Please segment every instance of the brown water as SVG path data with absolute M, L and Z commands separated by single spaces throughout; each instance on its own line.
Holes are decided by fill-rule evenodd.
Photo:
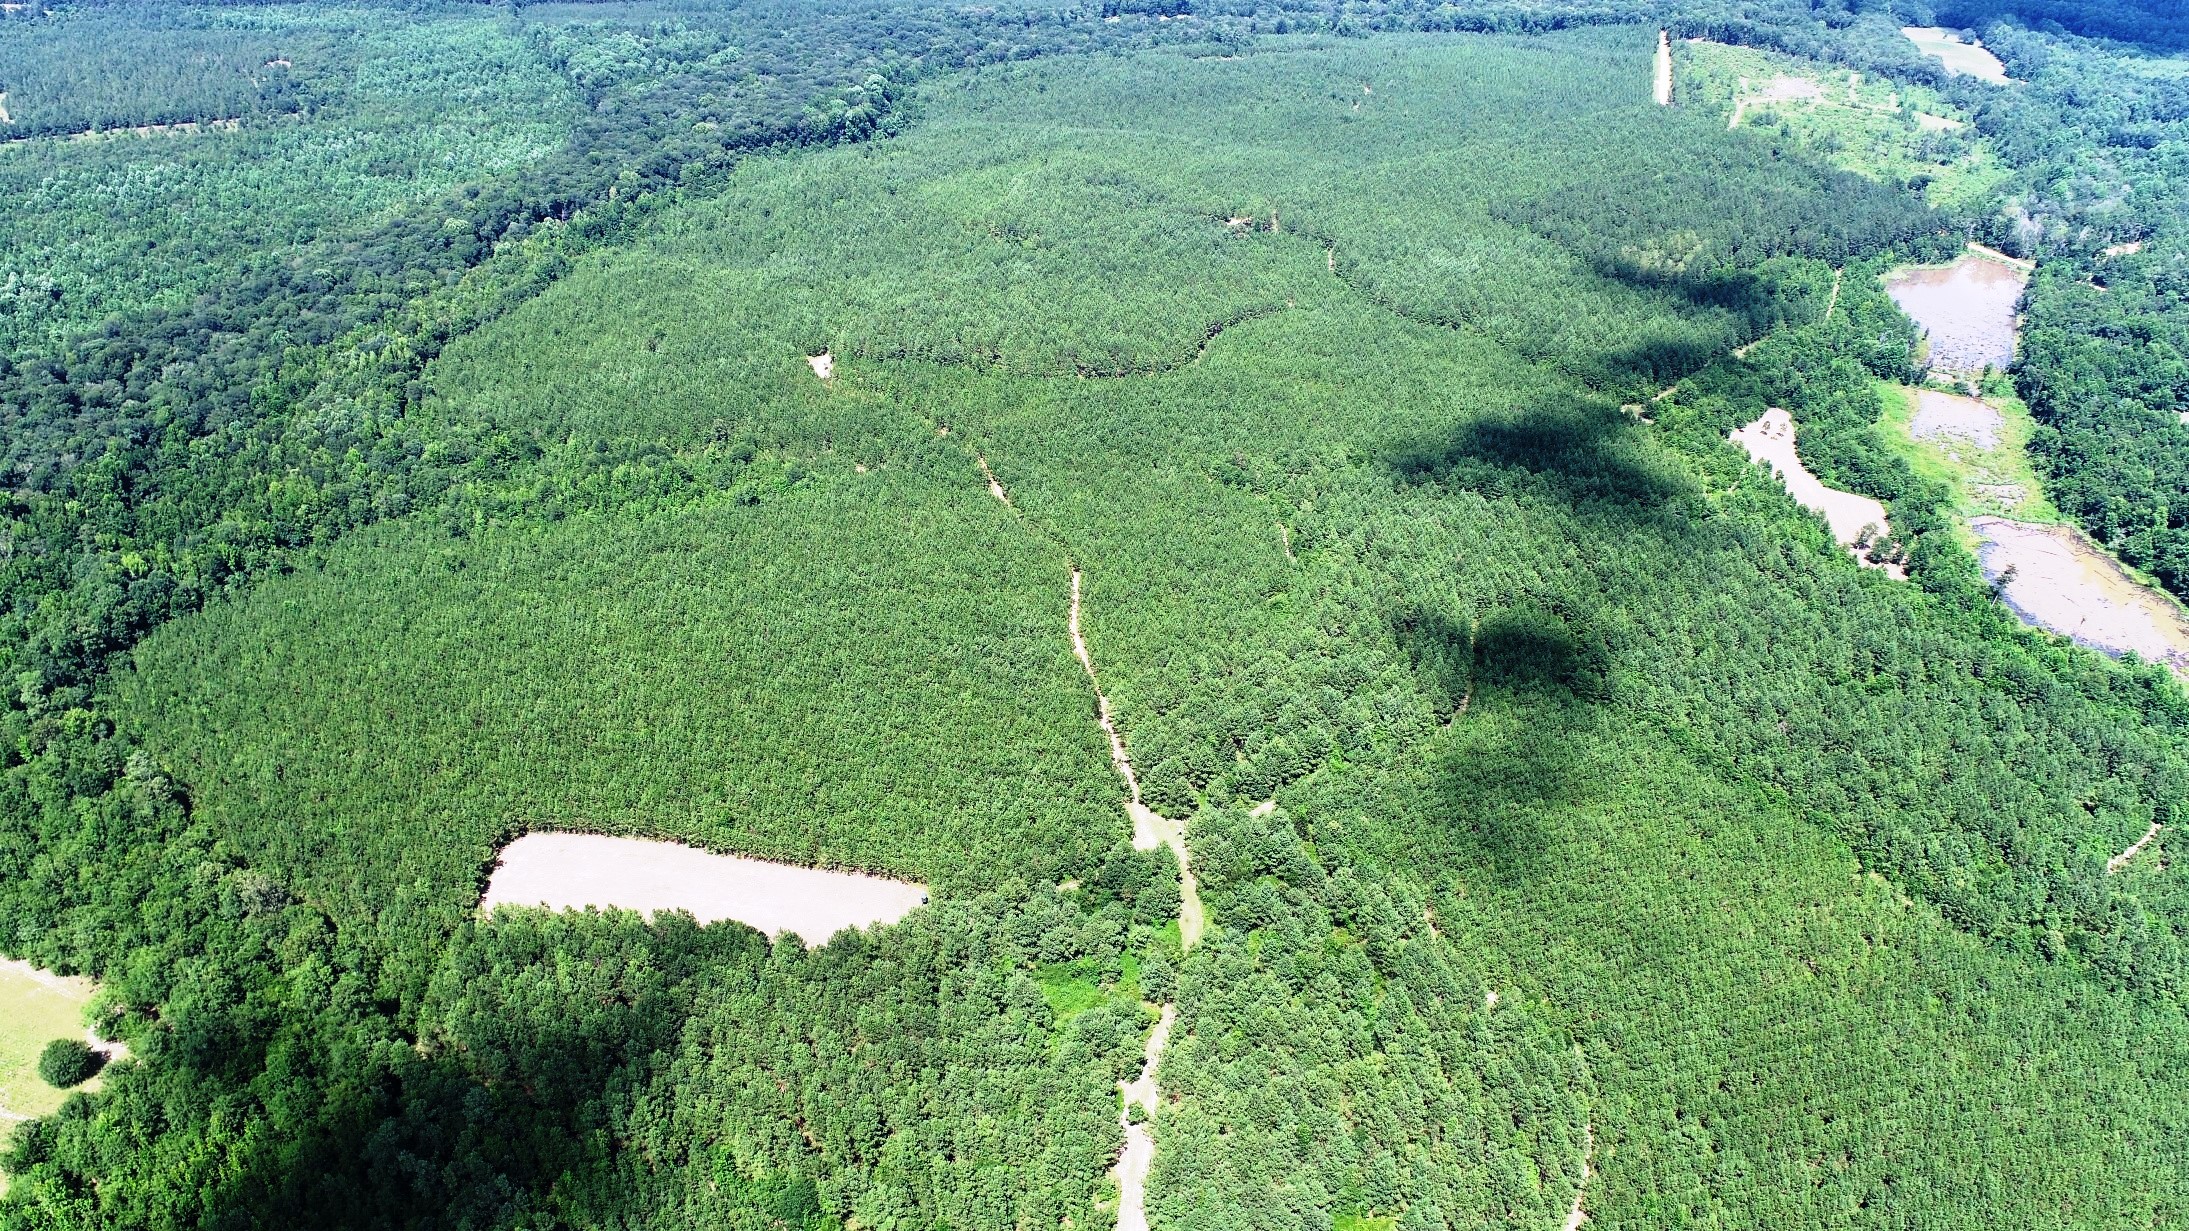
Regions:
M 2003 370 L 2016 355 L 2017 308 L 2028 274 L 2000 262 L 1971 254 L 1946 267 L 1903 269 L 1887 277 L 1886 290 L 1900 307 L 1930 338 L 1930 365 L 1941 371 L 1973 375 L 1987 367 Z
M 2004 600 L 2026 622 L 2070 637 L 2076 642 L 2115 656 L 2132 651 L 2146 661 L 2166 663 L 2178 673 L 2189 675 L 2189 613 L 2167 595 L 2134 581 L 2112 557 L 2080 531 L 2066 526 L 2032 524 L 1982 516 L 1969 523 L 1981 540 L 1979 555 L 1986 578 L 1997 583 L 2005 576 Z

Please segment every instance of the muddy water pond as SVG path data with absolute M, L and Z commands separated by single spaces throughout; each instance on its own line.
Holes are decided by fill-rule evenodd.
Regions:
M 1849 548 L 1863 565 L 1882 568 L 1896 578 L 1905 577 L 1899 566 L 1870 561 L 1855 547 L 1867 528 L 1874 539 L 1889 530 L 1885 507 L 1875 499 L 1828 487 L 1807 469 L 1796 453 L 1794 424 L 1788 411 L 1773 407 L 1760 418 L 1731 434 L 1731 440 L 1746 450 L 1752 459 L 1770 467 L 1796 502 L 1825 518 L 1835 540 Z
M 2147 661 L 2165 663 L 2178 673 L 2189 677 L 2189 613 L 2162 592 L 2137 582 L 2112 557 L 2080 531 L 2066 526 L 2034 524 L 1980 516 L 1969 523 L 1980 540 L 1979 555 L 1986 578 L 2002 585 L 2005 602 L 2026 622 L 2071 637 L 2075 642 L 2117 656 L 2131 651 Z
M 1886 279 L 1886 289 L 1903 311 L 1927 334 L 1930 343 L 1929 360 L 1933 368 L 1952 373 L 1977 374 L 1987 367 L 2003 370 L 2015 357 L 2017 330 L 2016 308 L 2028 276 L 2025 271 L 1972 253 L 1947 266 L 1897 270 Z
M 734 919 L 770 936 L 788 930 L 810 948 L 823 944 L 839 930 L 896 922 L 927 900 L 923 885 L 864 874 L 831 871 L 708 853 L 679 843 L 575 833 L 536 832 L 522 836 L 502 849 L 480 908 L 487 912 L 500 905 L 545 906 L 552 909 L 619 908 L 649 914 L 677 910 L 689 912 L 702 924 Z
M 1978 399 L 1926 388 L 1917 392 L 1917 406 L 1910 425 L 1910 433 L 1916 440 L 1941 442 L 1965 441 L 1985 450 L 1997 448 L 2004 425 L 2004 417 L 1999 410 Z
M 1958 31 L 1937 27 L 1903 27 L 1901 32 L 1925 54 L 1937 58 L 1949 74 L 1972 76 L 1998 85 L 2010 82 L 2002 62 L 1978 40 L 1963 37 Z

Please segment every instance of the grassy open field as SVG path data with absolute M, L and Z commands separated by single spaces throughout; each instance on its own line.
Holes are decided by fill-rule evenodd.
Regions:
M 85 1027 L 82 1016 L 94 990 L 89 980 L 56 976 L 19 962 L 0 962 L 0 1119 L 12 1121 L 49 1114 L 59 1106 L 68 1093 L 48 1086 L 37 1076 L 37 1059 L 45 1044 L 57 1038 L 83 1038 Z

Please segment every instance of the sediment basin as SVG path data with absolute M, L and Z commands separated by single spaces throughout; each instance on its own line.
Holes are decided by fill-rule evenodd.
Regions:
M 1972 253 L 1947 266 L 1906 268 L 1889 275 L 1884 283 L 1889 294 L 1929 337 L 1931 366 L 1945 372 L 1974 375 L 1987 368 L 2004 369 L 2015 357 L 2017 328 L 2016 309 L 2028 276 L 2024 270 Z
M 2137 581 L 2097 544 L 2073 527 L 2019 522 L 1994 517 L 1978 517 L 1969 523 L 1981 541 L 1979 554 L 1985 576 L 1996 584 L 2005 579 L 2002 591 L 2006 603 L 2024 622 L 2071 637 L 2075 642 L 2115 656 L 2131 652 L 2148 661 L 2165 663 L 2179 674 L 2189 677 L 2189 613 L 2168 596 Z

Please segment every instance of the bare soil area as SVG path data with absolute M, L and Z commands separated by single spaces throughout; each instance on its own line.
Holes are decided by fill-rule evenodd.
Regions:
M 1158 1064 L 1177 1016 L 1175 1006 L 1166 1004 L 1145 1045 L 1143 1067 L 1131 1082 L 1120 1082 L 1121 1098 L 1120 1122 L 1125 1136 L 1125 1146 L 1113 1170 L 1120 1196 L 1116 1231 L 1147 1231 L 1146 1185 L 1154 1154 L 1153 1120 L 1161 1097 L 1155 1079 Z M 1146 1113 L 1147 1120 L 1137 1125 L 1130 1120 L 1130 1108 L 1137 1105 Z
M 1949 74 L 1971 76 L 1997 84 L 2006 84 L 2010 82 L 2002 62 L 1977 39 L 1964 39 L 1957 31 L 1939 27 L 1903 27 L 1902 32 L 1925 54 L 1938 58 Z
M 2108 874 L 2116 873 L 2145 849 L 2157 837 L 2164 827 L 2162 823 L 2153 822 L 2143 836 L 2119 854 L 2109 859 L 2106 868 Z
M 679 843 L 578 833 L 535 832 L 519 838 L 502 849 L 480 908 L 488 912 L 501 905 L 544 906 L 551 909 L 618 908 L 649 914 L 682 909 L 703 923 L 734 919 L 771 936 L 786 931 L 797 935 L 809 949 L 823 944 L 839 930 L 896 922 L 927 900 L 926 886 L 866 874 L 832 871 L 709 853 Z
M 1667 30 L 1661 29 L 1654 60 L 1653 79 L 1653 96 L 1658 106 L 1669 106 L 1672 101 L 1673 88 L 1671 56 Z

